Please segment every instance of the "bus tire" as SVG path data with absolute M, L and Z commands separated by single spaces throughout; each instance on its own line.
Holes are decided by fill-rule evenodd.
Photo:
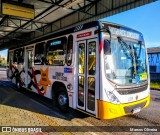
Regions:
M 59 88 L 57 95 L 57 102 L 59 109 L 63 112 L 67 112 L 67 111 L 69 107 L 69 103 L 67 91 L 66 92 L 65 88 L 61 87 L 62 88 Z

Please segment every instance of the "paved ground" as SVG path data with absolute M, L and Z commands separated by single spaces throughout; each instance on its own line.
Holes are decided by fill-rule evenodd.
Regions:
M 6 69 L 2 68 L 0 68 L 0 80 L 7 80 L 6 73 Z
M 145 134 L 143 135 L 158 134 L 160 133 L 152 132 L 131 132 L 133 133 L 123 132 L 118 133 L 116 132 L 105 132 L 104 127 L 115 126 L 115 129 L 122 128 L 118 126 L 160 126 L 160 92 L 155 90 L 151 90 L 151 102 L 149 107 L 136 114 L 115 119 L 111 120 L 99 120 L 90 116 L 86 115 L 83 113 L 76 111 L 70 110 L 70 112 L 65 114 L 61 112 L 55 107 L 52 105 L 51 100 L 41 97 L 36 94 L 23 90 L 20 92 L 18 92 L 13 84 L 8 81 L 0 81 L 0 126 L 36 126 L 34 127 L 41 126 L 53 126 L 52 131 L 54 130 L 54 132 L 32 133 L 34 132 L 28 133 L 2 133 L 6 135 L 9 134 L 18 134 L 43 135 L 43 134 L 47 135 L 58 134 L 76 134 L 80 135 L 83 134 L 87 135 L 90 134 L 94 135 L 99 134 L 97 135 L 106 134 L 133 134 L 138 135 Z M 88 126 L 93 126 L 92 130 L 96 130 L 101 132 L 92 132 L 94 131 L 86 132 L 80 132 Z M 63 126 L 69 126 L 73 127 L 71 132 L 65 132 Z M 1 80 L 5 80 L 5 72 L 0 70 L 0 76 Z M 41 129 L 45 129 L 49 127 L 45 127 Z M 55 132 L 60 130 L 62 132 Z M 80 131 L 78 132 L 72 132 L 74 131 Z
M 0 67 L 0 71 L 6 71 L 7 68 L 4 68 Z
M 152 98 L 151 96 L 152 100 L 156 101 L 160 101 L 160 90 L 151 90 L 151 94 Z

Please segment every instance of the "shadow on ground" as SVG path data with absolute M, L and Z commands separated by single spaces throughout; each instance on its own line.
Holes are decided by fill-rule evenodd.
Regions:
M 53 105 L 52 100 L 45 97 L 43 97 L 37 94 L 32 92 L 25 89 L 21 89 L 18 91 L 16 90 L 18 90 L 14 84 L 9 81 L 0 81 L 0 93 L 1 91 L 0 98 L 0 103 L 1 105 L 5 105 L 22 109 L 38 113 L 50 116 L 52 116 L 60 118 L 67 120 L 70 120 L 74 118 L 85 118 L 90 116 L 76 110 L 70 108 L 66 113 L 61 112 L 58 108 L 57 106 Z

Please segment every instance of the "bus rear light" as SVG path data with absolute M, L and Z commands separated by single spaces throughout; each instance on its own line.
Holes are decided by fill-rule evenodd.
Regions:
M 110 91 L 106 91 L 105 89 L 106 93 L 106 94 L 110 102 L 116 104 L 120 104 L 120 102 L 116 96 Z

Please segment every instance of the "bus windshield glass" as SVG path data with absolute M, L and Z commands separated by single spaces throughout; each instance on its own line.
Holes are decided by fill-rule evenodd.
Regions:
M 114 37 L 113 39 L 112 37 L 110 48 L 111 46 L 111 53 L 110 55 L 106 55 L 105 51 L 104 53 L 105 63 L 105 70 L 107 78 L 114 83 L 118 85 L 126 85 L 137 84 L 143 82 L 147 80 L 147 75 L 146 56 L 146 51 L 144 46 L 141 42 L 130 40 L 124 39 L 120 37 Z

